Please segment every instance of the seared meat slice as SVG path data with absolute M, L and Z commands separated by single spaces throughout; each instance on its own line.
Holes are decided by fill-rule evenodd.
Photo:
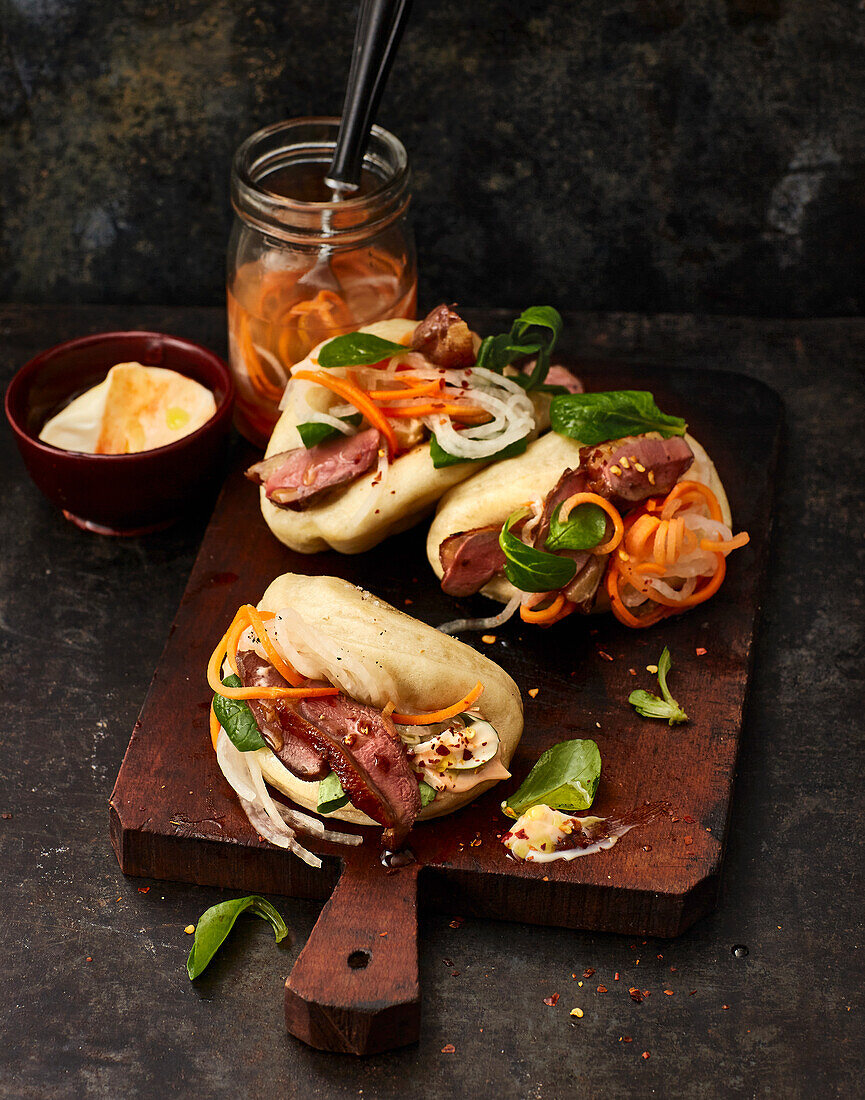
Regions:
M 476 593 L 495 575 L 502 572 L 505 564 L 505 556 L 499 544 L 500 527 L 490 526 L 457 533 L 446 538 L 439 547 L 439 556 L 444 572 L 441 584 L 443 592 L 453 596 L 466 596 Z
M 308 781 L 324 778 L 330 770 L 326 760 L 312 745 L 308 739 L 301 739 L 283 720 L 284 703 L 280 700 L 254 699 L 247 701 L 264 740 L 286 768 L 299 778 Z M 237 652 L 238 673 L 244 687 L 289 687 L 279 672 L 252 649 L 244 649 Z
M 473 366 L 476 358 L 472 334 L 465 321 L 455 312 L 453 307 L 442 304 L 430 312 L 414 331 L 411 348 L 421 353 L 435 365 L 447 368 L 463 368 Z
M 693 463 L 693 453 L 684 438 L 675 436 L 665 440 L 655 433 L 626 437 L 593 447 L 583 447 L 580 452 L 580 470 L 586 473 L 588 491 L 597 493 L 618 506 L 632 504 L 656 495 L 666 495 Z
M 553 364 L 549 369 L 545 380 L 545 384 L 564 387 L 570 393 L 580 393 L 584 392 L 584 387 L 582 381 L 567 368 L 561 365 Z
M 535 531 L 534 544 L 537 548 L 544 549 L 549 532 L 552 518 L 558 506 L 575 494 L 586 491 L 587 477 L 582 469 L 572 469 L 568 468 L 563 473 L 554 487 L 546 496 L 541 519 Z
M 260 485 L 264 485 L 267 498 L 279 507 L 301 510 L 322 492 L 353 481 L 377 463 L 379 445 L 379 431 L 373 427 L 351 436 L 340 436 L 309 448 L 301 447 L 275 455 L 252 466 L 246 471 L 246 477 Z
M 558 364 L 552 364 L 549 368 L 543 384 L 563 387 L 570 393 L 584 393 L 584 388 L 582 381 L 567 368 Z M 537 359 L 533 358 L 519 365 L 520 372 L 526 376 L 530 376 L 536 364 Z
M 303 699 L 296 704 L 296 711 L 309 726 L 308 733 L 315 747 L 328 757 L 329 763 L 354 806 L 384 826 L 383 846 L 390 849 L 399 847 L 412 827 L 421 807 L 418 781 L 409 764 L 405 748 L 392 722 L 376 709 L 357 702 L 340 693 L 334 696 Z

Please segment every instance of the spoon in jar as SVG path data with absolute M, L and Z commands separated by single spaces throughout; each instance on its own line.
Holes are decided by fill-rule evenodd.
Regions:
M 410 0 L 361 0 L 341 121 L 330 166 L 324 180 L 332 195 L 332 202 L 337 203 L 357 191 L 360 185 L 363 163 L 371 128 L 410 9 Z M 324 290 L 338 291 L 341 287 L 330 265 L 331 247 L 324 244 L 320 249 L 315 264 L 298 281 L 299 286 Z M 331 207 L 323 212 L 322 229 L 324 237 L 331 235 L 333 212 Z

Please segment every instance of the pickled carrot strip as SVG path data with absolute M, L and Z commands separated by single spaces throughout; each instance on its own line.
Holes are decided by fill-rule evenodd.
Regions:
M 403 725 L 428 725 L 445 721 L 466 710 L 474 704 L 483 692 L 484 686 L 480 681 L 465 696 L 456 703 L 445 709 L 424 714 L 417 714 L 411 715 L 392 712 L 390 716 L 394 722 Z
M 300 687 L 305 679 L 294 669 L 292 665 L 283 659 L 276 649 L 266 631 L 262 615 L 252 605 L 247 605 L 249 618 L 252 626 L 261 642 L 271 664 L 283 677 L 286 681 L 294 687 Z
M 218 737 L 221 730 L 221 726 L 216 716 L 213 705 L 211 702 L 209 717 L 209 725 L 211 741 L 214 751 L 216 750 Z
M 667 513 L 667 507 L 675 501 L 694 495 L 702 497 L 708 507 L 711 518 L 718 521 L 723 519 L 720 506 L 716 496 L 709 487 L 702 483 L 693 481 L 680 481 L 673 488 L 665 500 L 662 515 L 664 519 L 671 518 L 673 512 Z
M 750 537 L 747 532 L 742 532 L 730 540 L 724 541 L 713 541 L 705 538 L 700 540 L 700 549 L 711 552 L 719 552 L 725 554 L 742 547 L 749 543 Z
M 424 396 L 430 396 L 440 392 L 443 387 L 443 379 L 427 381 L 417 379 L 411 376 L 407 376 L 398 380 L 405 381 L 408 388 L 400 390 L 379 389 L 366 391 L 371 399 L 375 401 L 387 401 L 407 399 Z
M 390 418 L 415 418 L 440 415 L 453 417 L 458 420 L 477 419 L 493 419 L 489 411 L 479 406 L 474 406 L 467 404 L 418 402 L 417 404 L 399 407 L 385 406 L 380 410 Z
M 291 377 L 312 381 L 324 386 L 343 398 L 360 411 L 372 426 L 377 427 L 387 441 L 390 457 L 393 458 L 398 448 L 396 436 L 383 411 L 374 404 L 363 390 L 346 380 L 321 371 L 300 370 L 295 372 Z
M 553 621 L 557 618 L 564 605 L 565 599 L 563 593 L 559 592 L 551 604 L 547 607 L 538 611 L 532 609 L 523 604 L 520 607 L 520 616 L 523 621 L 534 624 L 539 624 Z
M 635 556 L 642 557 L 646 551 L 646 544 L 657 529 L 661 521 L 657 517 L 642 513 L 630 528 L 625 541 L 628 551 Z

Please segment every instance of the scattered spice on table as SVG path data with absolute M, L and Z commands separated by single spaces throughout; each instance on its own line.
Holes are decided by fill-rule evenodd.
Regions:
M 642 1003 L 643 999 L 643 995 L 639 988 L 635 987 L 629 987 L 629 994 L 631 998 L 634 1002 L 638 1004 Z
M 648 1060 L 650 1057 L 650 1053 L 647 1051 L 643 1051 L 641 1056 L 644 1060 Z
M 543 999 L 543 1003 L 551 1007 L 555 1007 L 559 1001 L 560 995 L 558 992 L 553 992 L 550 996 Z
M 452 1044 L 447 1044 L 440 1050 L 444 1054 L 450 1054 L 455 1053 L 455 1046 Z
M 665 995 L 669 996 L 673 996 L 674 995 L 674 991 L 670 989 L 665 989 L 664 991 Z
M 595 973 L 595 968 L 591 967 L 587 967 L 583 973 L 583 978 L 588 978 L 592 977 Z
M 137 888 L 139 893 L 144 894 L 146 894 L 150 889 L 149 885 L 146 887 L 141 887 Z
M 539 688 L 532 688 L 528 690 L 528 695 L 532 698 L 536 698 L 539 692 Z
M 463 918 L 458 917 L 454 919 L 449 923 L 449 927 L 456 929 L 460 928 L 463 922 Z
M 695 652 L 698 657 L 703 656 L 707 653 L 707 649 L 703 647 L 696 647 Z
M 606 986 L 600 985 L 597 988 L 597 992 L 600 993 L 604 993 L 608 992 L 608 990 Z
M 690 835 L 686 835 L 683 842 L 687 847 L 693 843 L 693 837 Z
M 611 662 L 614 660 L 613 656 L 604 650 L 598 648 L 598 655 L 603 659 Z
M 481 636 L 481 641 L 487 644 L 492 644 L 496 642 L 497 636 L 493 634 L 486 634 Z

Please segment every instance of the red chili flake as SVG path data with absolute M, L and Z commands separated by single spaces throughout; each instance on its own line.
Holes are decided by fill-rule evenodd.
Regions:
M 598 649 L 598 655 L 603 659 L 611 662 L 615 659 L 610 654 L 603 650 Z
M 471 842 L 471 846 L 480 846 L 482 843 L 482 839 L 480 836 L 476 836 Z
M 662 960 L 663 958 L 663 954 L 659 953 L 656 956 L 658 960 Z
M 11 812 L 3 812 L 1 816 L 3 820 L 8 820 L 12 819 L 13 816 Z
M 449 922 L 449 927 L 456 929 L 460 928 L 463 922 L 463 918 L 458 917 Z
M 85 961 L 89 962 L 92 961 L 92 957 L 91 956 L 87 956 L 85 960 Z
M 454 965 L 453 961 L 447 958 L 445 958 L 442 960 L 445 966 L 451 969 Z
M 643 999 L 643 995 L 641 991 L 636 987 L 629 987 L 629 994 L 632 1000 L 636 1003 L 642 1003 Z
M 410 598 L 405 598 L 404 603 L 407 605 L 412 605 L 414 601 Z
M 672 966 L 668 969 L 670 969 L 670 972 L 676 972 L 678 967 Z
M 665 995 L 669 996 L 673 996 L 674 995 L 674 991 L 673 990 L 665 989 L 664 991 Z
M 455 1048 L 453 1044 L 447 1044 L 440 1050 L 444 1054 L 450 1054 L 455 1053 Z
M 671 821 L 674 823 L 678 823 L 680 819 L 676 816 L 671 816 Z
M 644 1051 L 641 1056 L 644 1060 L 648 1060 L 650 1058 L 650 1054 L 648 1051 Z
M 696 647 L 695 652 L 697 656 L 702 656 L 707 653 L 707 649 L 703 647 Z
M 380 938 L 381 937 L 385 937 L 389 936 L 387 931 L 383 931 L 379 933 Z
M 560 994 L 557 992 L 553 992 L 550 996 L 543 999 L 543 1003 L 551 1007 L 555 1007 L 560 999 Z
M 145 894 L 149 891 L 150 887 L 148 886 L 149 887 L 144 887 L 138 888 L 138 892 L 144 894 Z
M 595 968 L 591 967 L 587 967 L 583 973 L 583 978 L 588 978 L 592 977 L 595 973 Z
M 619 972 L 615 972 L 614 977 L 615 982 L 620 980 L 620 976 Z
M 696 989 L 689 992 L 689 996 L 692 996 L 696 994 L 697 990 Z
M 597 986 L 597 992 L 600 993 L 604 993 L 608 992 L 608 988 L 602 985 Z
M 693 837 L 689 835 L 685 835 L 683 842 L 687 847 L 693 843 Z
M 631 1036 L 626 1035 L 624 1036 L 623 1036 L 621 1040 L 625 1043 L 631 1043 L 633 1040 Z
M 635 668 L 629 668 L 628 670 L 629 674 L 633 675 L 634 677 L 637 673 Z
M 725 1010 L 729 1009 L 729 1005 L 725 1004 L 722 1004 L 722 1009 Z
M 651 991 L 647 990 L 642 990 L 643 995 L 645 999 L 645 997 L 649 997 L 651 995 Z
M 682 821 L 686 823 L 695 823 L 695 819 L 689 815 L 685 815 L 684 817 L 683 815 Z
M 460 976 L 461 972 L 457 970 L 453 970 L 451 974 L 452 977 L 456 977 Z

